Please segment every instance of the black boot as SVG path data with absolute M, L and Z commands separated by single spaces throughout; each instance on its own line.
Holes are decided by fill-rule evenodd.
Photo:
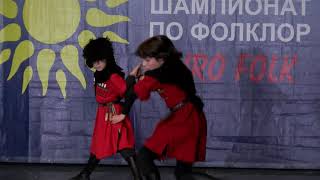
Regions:
M 191 175 L 193 174 L 185 174 L 183 175 L 178 175 L 180 176 L 175 175 L 176 179 L 177 180 L 197 180 Z
M 90 180 L 90 175 L 95 168 L 98 164 L 100 160 L 95 157 L 95 155 L 90 155 L 90 157 L 88 161 L 88 162 L 83 170 L 77 175 L 71 178 L 70 180 Z
M 192 172 L 191 171 L 187 172 L 179 171 L 175 170 L 174 174 L 176 178 L 176 180 L 194 180 L 196 179 L 192 176 Z
M 186 163 L 181 161 L 177 161 L 177 163 L 175 169 L 174 174 L 176 178 L 176 180 L 195 180 L 195 179 L 192 175 L 192 163 Z
M 146 180 L 160 180 L 161 178 L 160 179 L 160 175 L 159 171 L 155 171 L 150 173 L 149 173 L 144 176 Z
M 145 179 L 146 180 L 160 180 L 160 174 L 159 170 L 155 164 L 154 165 L 154 161 L 158 156 L 158 155 L 150 150 L 146 147 L 142 147 L 137 155 L 137 163 Z
M 126 160 L 128 164 L 129 165 L 133 175 L 134 179 L 135 180 L 142 180 L 142 177 L 137 165 L 136 166 L 136 161 L 135 156 L 131 156 L 126 159 Z

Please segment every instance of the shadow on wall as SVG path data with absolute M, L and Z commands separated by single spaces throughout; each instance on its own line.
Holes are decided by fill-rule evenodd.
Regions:
M 288 95 L 282 91 L 280 85 L 274 83 L 270 83 L 265 80 L 258 82 L 254 82 L 250 80 L 249 73 L 241 75 L 238 85 L 239 90 L 238 105 L 239 115 L 237 118 L 237 127 L 235 131 L 238 136 L 224 137 L 222 141 L 228 141 L 232 143 L 232 147 L 228 156 L 226 157 L 225 162 L 228 166 L 233 166 L 237 163 L 237 167 L 241 166 L 246 167 L 252 167 L 259 166 L 259 164 L 282 164 L 288 160 L 290 156 L 287 151 L 282 150 L 283 145 L 290 146 L 290 139 L 287 139 L 292 135 L 288 131 L 288 124 L 280 118 L 279 114 L 283 105 L 288 100 Z M 254 55 L 268 54 L 259 48 L 242 49 L 241 55 L 242 54 L 246 53 Z M 255 68 L 253 73 L 258 75 L 261 69 Z M 245 61 L 245 67 L 250 67 L 250 61 Z

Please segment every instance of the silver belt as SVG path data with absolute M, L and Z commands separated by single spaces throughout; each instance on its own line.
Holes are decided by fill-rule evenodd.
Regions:
M 170 108 L 171 113 L 172 112 L 176 111 L 182 107 L 186 104 L 187 104 L 188 101 L 186 100 L 184 100 L 180 102 L 174 106 L 175 107 Z

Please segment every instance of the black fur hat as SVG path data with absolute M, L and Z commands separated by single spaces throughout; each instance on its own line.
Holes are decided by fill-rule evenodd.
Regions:
M 100 37 L 96 39 L 91 39 L 88 44 L 84 47 L 83 52 L 83 57 L 85 58 L 85 62 L 88 67 L 92 68 L 94 63 L 95 62 L 101 60 L 105 60 L 107 65 L 105 69 L 104 70 L 100 72 L 96 71 L 94 75 L 95 77 L 96 82 L 103 82 L 107 80 L 110 76 L 113 73 L 117 73 L 121 76 L 124 77 L 124 73 L 122 72 L 122 68 L 117 65 L 115 59 L 114 54 L 114 50 L 111 42 L 109 38 Z
M 107 38 L 100 37 L 100 38 L 95 39 L 91 39 L 88 44 L 84 47 L 83 52 L 83 56 L 85 59 L 86 65 L 91 68 L 93 67 L 94 62 L 105 59 L 106 60 L 108 64 L 115 64 L 114 51 L 111 41 Z

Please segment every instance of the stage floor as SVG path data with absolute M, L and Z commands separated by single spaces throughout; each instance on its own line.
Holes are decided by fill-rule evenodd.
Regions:
M 320 180 L 320 171 L 314 170 L 274 170 L 252 169 L 235 169 L 213 168 L 193 168 L 196 173 L 195 178 L 196 180 L 214 179 L 200 174 L 205 173 L 220 180 Z M 0 163 L 0 180 L 66 180 L 80 171 L 83 166 L 79 165 L 35 164 L 14 164 Z M 100 165 L 92 175 L 90 180 L 132 180 L 130 170 L 127 166 L 114 166 Z M 162 180 L 175 180 L 173 173 L 173 167 L 160 167 L 161 176 Z

